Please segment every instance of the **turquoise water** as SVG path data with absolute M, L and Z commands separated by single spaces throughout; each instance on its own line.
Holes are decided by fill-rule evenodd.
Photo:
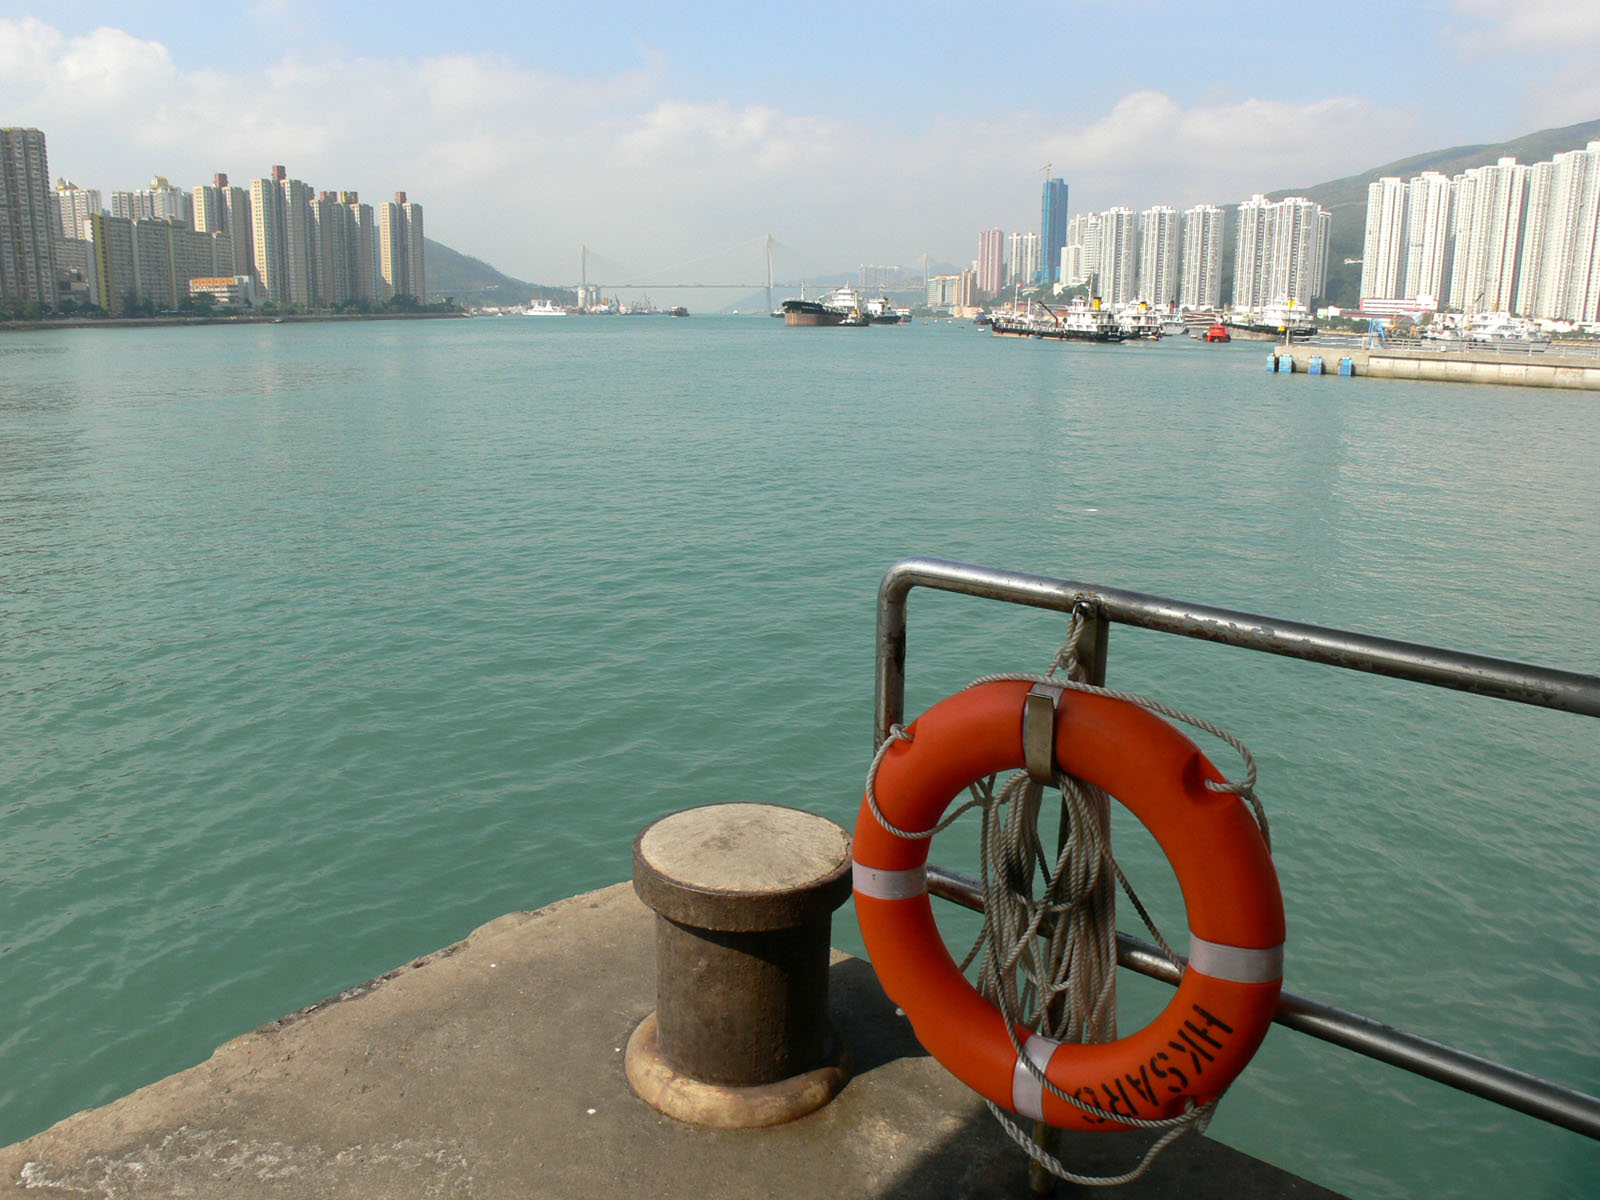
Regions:
M 766 318 L 495 320 L 49 332 L 0 336 L 0 1145 L 203 1059 L 223 1040 L 459 938 L 486 919 L 628 877 L 631 837 L 654 816 L 692 804 L 755 797 L 852 820 L 870 744 L 875 587 L 895 559 L 923 553 L 1079 579 L 1593 672 L 1600 670 L 1600 398 L 1581 393 L 1267 375 L 1260 343 L 1077 347 L 994 339 L 967 325 L 792 331 Z M 1121 629 L 1112 632 L 1110 678 L 1221 722 L 1257 750 L 1289 916 L 1288 987 L 1585 1090 L 1600 1093 L 1600 727 L 1591 721 Z M 1277 1029 L 1212 1126 L 1220 1139 L 1358 1197 L 1592 1195 L 1600 1146 Z M 1065 629 L 1052 615 L 918 591 L 912 598 L 908 708 L 915 713 L 977 674 L 1044 666 Z M 1183 922 L 1157 854 L 1122 821 L 1118 844 L 1173 929 Z M 1128 980 L 1124 1024 L 1161 994 Z M 933 857 L 960 863 L 955 829 Z M 847 909 L 835 941 L 860 946 Z

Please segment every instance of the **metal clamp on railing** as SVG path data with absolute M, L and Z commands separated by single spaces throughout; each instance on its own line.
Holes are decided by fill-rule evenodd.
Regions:
M 1037 782 L 1048 785 L 1055 783 L 1055 720 L 1064 688 L 1059 685 L 1037 683 L 1032 686 L 1025 699 L 1023 715 L 1023 744 L 1025 768 L 1030 778 Z

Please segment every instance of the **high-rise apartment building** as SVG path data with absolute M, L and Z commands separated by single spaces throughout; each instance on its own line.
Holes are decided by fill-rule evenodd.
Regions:
M 350 273 L 348 283 L 350 298 L 356 300 L 372 300 L 376 298 L 379 278 L 377 260 L 377 228 L 373 206 L 360 202 L 357 191 L 339 192 L 339 199 L 349 213 L 349 255 L 348 266 Z
M 420 303 L 425 301 L 424 233 L 422 205 L 408 201 L 406 192 L 396 192 L 395 201 L 379 205 L 379 264 L 384 299 L 399 295 L 410 295 Z
M 36 303 L 45 308 L 54 308 L 57 300 L 54 238 L 59 235 L 59 220 L 51 200 L 45 134 L 36 128 L 0 127 L 0 302 Z
M 1442 174 L 1430 171 L 1412 179 L 1407 185 L 1405 232 L 1405 268 L 1401 298 L 1437 304 L 1442 300 L 1447 279 L 1448 253 L 1451 234 L 1451 181 Z
M 1049 178 L 1043 185 L 1038 273 L 1037 282 L 1050 286 L 1060 280 L 1061 252 L 1067 241 L 1068 209 L 1068 187 L 1062 178 Z
M 1038 276 L 1039 270 L 1040 241 L 1038 234 L 1028 233 L 1014 233 L 1007 238 L 1007 266 L 1006 285 L 1019 284 L 1029 287 Z
M 1326 291 L 1331 215 L 1304 197 L 1292 197 L 1274 203 L 1259 193 L 1238 207 L 1239 225 L 1235 254 L 1233 308 L 1249 310 L 1280 306 L 1310 308 Z
M 410 295 L 420 303 L 425 301 L 423 206 L 408 201 L 406 192 L 396 192 L 395 201 L 379 205 L 379 263 L 384 300 L 399 295 Z
M 1167 206 L 1155 206 L 1141 213 L 1138 282 L 1135 298 L 1154 306 L 1165 307 L 1177 301 L 1178 287 L 1180 225 L 1176 210 Z
M 235 269 L 231 240 L 223 233 L 194 231 L 165 219 L 113 217 L 98 212 L 86 220 L 89 300 L 115 315 L 126 312 L 130 304 L 148 302 L 158 313 L 176 309 L 188 298 L 190 280 L 234 275 Z
M 1359 294 L 1362 301 L 1372 298 L 1398 299 L 1404 284 L 1404 258 L 1406 246 L 1406 185 L 1397 177 L 1383 177 L 1369 184 L 1363 252 L 1363 264 Z
M 198 185 L 192 191 L 194 228 L 200 232 L 226 234 L 230 245 L 230 252 L 237 271 L 250 274 L 253 263 L 253 237 L 249 193 L 242 187 L 230 186 L 227 174 L 219 173 L 214 176 L 213 185 Z
M 1508 157 L 1490 166 L 1469 169 L 1456 179 L 1452 222 L 1456 231 L 1450 287 L 1450 307 L 1466 312 L 1511 311 L 1515 301 L 1529 168 Z
M 112 215 L 125 218 L 166 220 L 176 224 L 193 227 L 193 206 L 191 198 L 182 188 L 173 187 L 164 176 L 156 176 L 147 188 L 134 190 L 113 190 L 112 195 Z
M 1181 283 L 1178 303 L 1184 307 L 1214 309 L 1221 306 L 1221 282 L 1225 217 L 1222 209 L 1209 205 L 1198 205 L 1183 213 Z
M 1100 214 L 1101 233 L 1099 263 L 1099 284 L 1097 295 L 1105 302 L 1114 305 L 1128 303 L 1136 298 L 1138 283 L 1139 232 L 1137 215 L 1128 207 L 1115 207 Z
M 138 300 L 139 296 L 134 253 L 133 222 L 130 218 L 109 216 L 103 213 L 92 214 L 82 227 L 90 246 L 89 294 L 91 302 L 113 315 L 121 315 L 129 302 Z
M 284 242 L 283 202 L 280 184 L 282 167 L 274 167 L 274 176 L 270 178 L 257 178 L 251 181 L 250 201 L 252 217 L 252 259 L 258 287 L 269 302 L 279 303 L 287 301 L 287 261 Z
M 58 179 L 53 192 L 53 201 L 56 211 L 59 236 L 69 239 L 83 239 L 83 220 L 102 211 L 101 192 L 97 189 L 84 189 L 64 179 Z
M 932 276 L 927 280 L 925 293 L 927 305 L 931 308 L 946 308 L 955 309 L 971 307 L 977 305 L 977 271 L 970 269 L 957 274 Z
M 999 295 L 1004 285 L 1004 236 L 1002 230 L 997 227 L 981 231 L 977 271 L 977 290 L 981 299 L 988 300 Z
M 1593 141 L 1583 150 L 1566 152 L 1530 168 L 1526 219 L 1515 311 L 1525 316 L 1583 322 L 1600 321 L 1600 141 Z
M 279 177 L 278 181 L 281 189 L 287 288 L 286 299 L 291 305 L 312 306 L 320 301 L 315 289 L 314 240 L 312 209 L 313 189 L 304 181 Z
M 284 166 L 273 165 L 271 177 L 252 180 L 250 198 L 253 233 L 253 259 L 259 286 L 269 300 L 278 303 L 308 306 L 316 303 L 313 287 L 313 240 L 310 187 L 302 181 L 290 179 Z
M 1453 310 L 1470 313 L 1499 311 L 1552 320 L 1595 321 L 1600 313 L 1600 141 L 1584 149 L 1565 152 L 1529 167 L 1507 157 L 1448 179 L 1436 172 L 1425 172 L 1396 189 L 1393 178 L 1370 185 L 1361 296 L 1414 301 L 1424 306 L 1436 301 Z
M 316 303 L 327 307 L 348 301 L 348 211 L 338 203 L 335 193 L 323 190 L 311 203 L 312 228 L 313 292 Z
M 1093 290 L 1098 275 L 1101 234 L 1101 221 L 1099 213 L 1077 213 L 1068 223 L 1067 243 L 1063 250 L 1063 282 L 1070 286 L 1090 285 Z

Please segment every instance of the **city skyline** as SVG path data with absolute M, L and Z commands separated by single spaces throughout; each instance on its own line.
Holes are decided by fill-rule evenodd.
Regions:
M 1152 6 L 1150 13 L 1017 5 L 993 22 L 949 6 L 793 21 L 793 12 L 728 7 L 685 13 L 621 6 L 607 18 L 625 37 L 603 36 L 567 9 L 433 13 L 359 4 L 334 11 L 289 2 L 223 11 L 164 9 L 138 14 L 92 2 L 58 13 L 27 4 L 0 4 L 0 122 L 50 131 L 52 172 L 109 195 L 163 175 L 187 190 L 222 169 L 247 178 L 261 162 L 295 161 L 304 175 L 381 196 L 398 176 L 428 198 L 431 234 L 518 277 L 559 284 L 577 276 L 577 245 L 644 268 L 702 257 L 770 231 L 830 271 L 863 262 L 970 259 L 977 229 L 1036 230 L 1045 163 L 1083 209 L 1240 202 L 1257 191 L 1283 191 L 1433 147 L 1503 138 L 1600 113 L 1600 88 L 1585 63 L 1600 44 L 1600 16 L 1535 2 L 1504 14 L 1477 0 L 1396 11 L 1372 4 L 1342 8 L 1339 26 L 1312 12 L 1252 21 L 1254 9 L 1190 11 Z M 1020 21 L 1063 50 L 1060 83 L 986 84 L 983 61 L 1002 67 Z M 1497 89 L 1464 89 L 1461 74 L 1493 71 Z M 1072 54 L 1085 40 L 1130 54 Z M 1337 47 L 1359 31 L 1362 54 L 1339 57 Z M 1286 54 L 1312 70 L 1281 71 Z

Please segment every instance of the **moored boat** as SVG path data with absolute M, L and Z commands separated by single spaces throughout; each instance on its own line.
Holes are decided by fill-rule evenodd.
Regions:
M 831 309 L 817 301 L 791 298 L 783 301 L 781 306 L 785 324 L 789 326 L 808 326 L 831 327 L 841 324 L 844 314 Z
M 895 307 L 884 292 L 878 297 L 866 300 L 865 309 L 869 321 L 874 324 L 898 325 L 910 322 L 910 309 Z
M 1039 302 L 1030 302 L 1023 310 L 1003 309 L 990 314 L 988 322 L 992 333 L 998 336 L 1047 338 L 1055 340 L 1120 343 L 1130 336 L 1108 309 L 1079 304 L 1057 307 Z

